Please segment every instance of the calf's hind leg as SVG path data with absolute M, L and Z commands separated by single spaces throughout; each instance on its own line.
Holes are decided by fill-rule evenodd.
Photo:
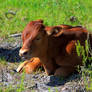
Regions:
M 69 66 L 70 67 L 67 66 L 63 66 L 65 67 L 61 67 L 57 69 L 56 70 L 54 74 L 55 76 L 59 76 L 66 77 L 70 75 L 75 69 L 76 68 Z

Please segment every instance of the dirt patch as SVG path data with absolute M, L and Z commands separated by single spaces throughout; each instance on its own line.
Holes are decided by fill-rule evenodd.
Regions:
M 79 74 L 74 74 L 70 76 L 67 78 L 63 78 L 55 76 L 51 75 L 53 76 L 48 76 L 43 72 L 45 71 L 37 71 L 37 72 L 30 74 L 24 74 L 23 84 L 25 89 L 23 92 L 32 92 L 30 91 L 39 92 L 85 92 L 85 90 L 84 86 L 82 82 L 82 79 Z M 3 88 L 11 86 L 15 88 L 19 86 L 17 85 L 21 85 L 21 81 L 23 74 L 19 74 L 14 71 L 18 66 L 21 61 L 22 61 L 18 54 L 19 52 L 19 50 L 22 44 L 22 42 L 20 38 L 21 37 L 14 37 L 14 39 L 13 37 L 11 41 L 11 38 L 3 39 L 5 40 L 0 40 L 0 58 L 2 61 L 2 56 L 4 58 L 7 63 L 6 65 L 0 64 L 0 87 Z

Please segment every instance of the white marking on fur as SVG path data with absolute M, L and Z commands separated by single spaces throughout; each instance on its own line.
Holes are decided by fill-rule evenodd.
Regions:
M 28 63 L 28 61 L 24 61 L 24 62 L 20 64 L 16 71 L 19 72 L 21 72 L 22 71 L 24 66 Z
M 27 49 L 21 50 L 23 49 L 20 49 L 19 54 L 20 56 L 24 55 L 22 54 L 27 51 Z

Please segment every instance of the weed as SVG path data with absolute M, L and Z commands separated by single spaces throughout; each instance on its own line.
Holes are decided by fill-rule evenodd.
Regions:
M 78 41 L 78 43 L 76 47 L 76 49 L 78 56 L 82 56 L 82 61 L 83 61 L 83 64 L 84 66 L 81 66 L 81 70 L 79 72 L 81 72 L 83 79 L 84 79 L 85 88 L 87 89 L 87 91 L 92 91 L 92 63 L 91 64 L 89 64 L 87 62 L 89 61 L 89 62 L 92 61 L 92 56 L 89 56 L 89 54 L 88 53 L 91 53 L 89 52 L 89 48 L 90 48 L 87 41 L 85 41 L 85 46 L 84 47 L 80 45 L 80 42 Z M 85 48 L 84 48 L 85 47 Z
M 24 27 L 29 21 L 39 19 L 43 19 L 46 25 L 55 25 L 64 24 L 77 25 L 81 25 L 85 26 L 89 29 L 92 29 L 92 26 L 88 26 L 91 24 L 92 16 L 92 12 L 90 12 L 92 7 L 92 2 L 91 4 L 90 0 L 67 0 L 69 1 L 65 0 L 34 0 L 36 1 L 32 0 L 14 0 L 0 0 L 1 4 L 0 2 L 0 36 L 5 37 L 9 36 L 10 34 L 19 33 L 24 29 Z M 71 18 L 74 18 L 74 20 L 71 20 Z
M 7 65 L 7 63 L 4 57 L 3 57 L 1 58 L 0 59 L 0 64 L 5 65 Z
M 24 79 L 25 77 L 23 72 L 22 75 L 20 82 L 22 83 L 16 85 L 14 88 L 11 84 L 9 87 L 1 88 L 0 86 L 0 92 L 21 92 L 25 89 L 24 84 Z

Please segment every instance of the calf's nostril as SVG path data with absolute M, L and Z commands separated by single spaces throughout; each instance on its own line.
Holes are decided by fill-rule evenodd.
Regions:
M 28 53 L 29 52 L 24 52 L 23 55 L 27 55 Z
M 28 50 L 24 49 L 25 50 L 20 49 L 19 53 L 19 57 L 20 55 L 21 57 L 27 55 L 28 54 Z

